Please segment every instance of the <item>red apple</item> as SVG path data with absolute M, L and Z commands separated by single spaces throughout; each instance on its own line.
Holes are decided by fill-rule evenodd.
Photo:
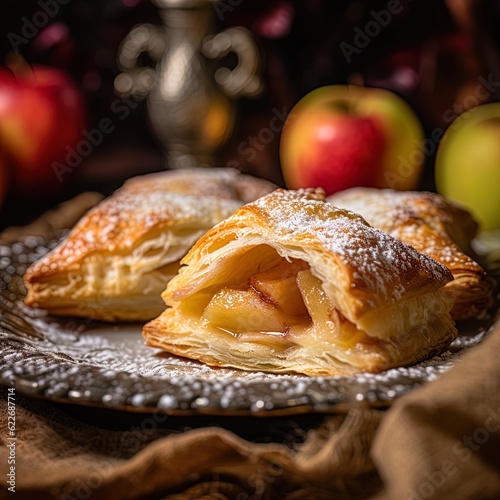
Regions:
M 280 157 L 283 174 L 288 187 L 294 189 L 305 187 L 323 187 L 328 194 L 355 186 L 388 187 L 396 189 L 412 189 L 417 186 L 425 156 L 421 152 L 423 135 L 420 123 L 409 106 L 395 94 L 381 89 L 339 85 L 320 88 L 305 96 L 293 109 L 287 118 L 280 141 Z
M 12 174 L 15 189 L 23 193 L 44 196 L 52 193 L 61 187 L 52 165 L 55 161 L 64 162 L 68 147 L 75 147 L 81 138 L 84 122 L 84 110 L 82 98 L 77 87 L 63 71 L 53 68 L 35 65 L 32 69 L 16 60 L 15 74 L 5 68 L 0 68 L 0 143 L 1 153 L 9 158 L 14 167 Z
M 6 193 L 9 180 L 9 167 L 7 158 L 2 153 L 0 149 L 0 207 L 2 206 Z

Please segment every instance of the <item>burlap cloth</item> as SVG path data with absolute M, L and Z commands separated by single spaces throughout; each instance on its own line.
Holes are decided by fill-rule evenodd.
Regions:
M 499 499 L 500 492 L 500 324 L 482 344 L 468 352 L 445 376 L 401 398 L 387 411 L 357 405 L 344 415 L 326 416 L 318 428 L 309 431 L 303 444 L 293 447 L 278 443 L 262 444 L 247 440 L 221 427 L 207 427 L 181 432 L 168 430 L 168 425 L 152 430 L 108 430 L 111 424 L 95 427 L 70 417 L 59 408 L 48 403 L 16 396 L 16 498 L 37 499 L 115 499 L 144 498 L 245 500 L 262 498 L 301 499 L 387 498 L 392 499 Z M 98 196 L 88 195 L 62 208 L 72 216 L 65 221 L 58 210 L 29 232 L 45 234 L 77 219 L 81 212 L 74 207 L 78 201 L 82 210 L 96 202 Z M 6 446 L 7 405 L 4 392 L 1 402 L 2 445 L 0 452 L 2 498 L 8 498 L 6 470 L 9 451 Z M 7 237 L 16 238 L 21 232 L 11 230 Z

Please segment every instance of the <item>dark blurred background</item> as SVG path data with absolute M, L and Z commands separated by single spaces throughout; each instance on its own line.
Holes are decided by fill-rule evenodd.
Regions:
M 252 31 L 261 52 L 266 90 L 259 98 L 241 100 L 238 105 L 238 122 L 232 137 L 219 153 L 220 165 L 236 164 L 242 171 L 252 173 L 282 184 L 278 155 L 279 135 L 250 162 L 237 151 L 239 143 L 269 124 L 274 109 L 289 111 L 300 98 L 313 89 L 323 85 L 348 82 L 355 75 L 360 74 L 365 84 L 387 88 L 404 97 L 416 111 L 427 134 L 437 127 L 446 127 L 444 116 L 447 109 L 461 103 L 478 83 L 478 75 L 488 75 L 492 82 L 500 81 L 500 1 L 401 0 L 401 13 L 394 16 L 366 48 L 352 53 L 346 58 L 345 43 L 352 44 L 356 27 L 362 27 L 373 18 L 371 12 L 387 8 L 388 1 L 260 0 L 228 1 L 221 17 L 214 13 L 214 28 L 243 25 Z M 60 0 L 57 14 L 33 36 L 22 36 L 27 21 L 32 21 L 41 8 L 40 0 L 2 0 L 0 20 L 0 65 L 7 61 L 15 43 L 19 52 L 30 65 L 49 65 L 63 70 L 74 80 L 83 98 L 86 128 L 90 130 L 111 113 L 111 106 L 117 97 L 112 83 L 118 73 L 116 54 L 121 41 L 134 25 L 145 22 L 160 23 L 157 8 L 148 0 Z M 25 224 L 47 209 L 84 191 L 93 190 L 108 194 L 130 176 L 165 169 L 162 149 L 149 128 L 145 102 L 131 109 L 128 117 L 116 123 L 116 128 L 70 173 L 64 173 L 65 181 L 55 189 L 40 183 L 36 190 L 24 191 L 8 182 L 12 161 L 0 154 L 0 168 L 7 172 L 0 216 L 0 227 Z M 421 187 L 432 189 L 432 173 L 433 155 L 429 155 Z M 500 97 L 496 86 L 489 97 L 490 101 Z M 66 120 L 63 116 L 59 126 L 64 129 Z

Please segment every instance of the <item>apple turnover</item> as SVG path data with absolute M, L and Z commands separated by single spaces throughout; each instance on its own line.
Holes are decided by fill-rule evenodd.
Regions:
M 24 278 L 28 291 L 26 305 L 47 309 L 51 314 L 80 316 L 109 321 L 123 320 L 134 321 L 148 320 L 160 314 L 164 307 L 160 295 L 169 279 L 177 273 L 180 260 L 201 235 L 216 224 L 232 214 L 249 198 L 262 196 L 277 187 L 268 182 L 225 169 L 199 170 L 174 171 L 142 176 L 127 181 L 124 186 L 85 215 L 59 246 L 29 268 Z
M 448 269 L 410 246 L 370 226 L 361 216 L 326 203 L 322 190 L 290 191 L 278 190 L 241 208 L 233 215 L 210 230 L 197 242 L 184 259 L 178 275 L 171 280 L 162 296 L 169 307 L 159 317 L 145 325 L 143 332 L 147 345 L 161 348 L 171 353 L 202 361 L 210 365 L 274 372 L 294 372 L 312 375 L 348 375 L 364 371 L 377 372 L 396 366 L 408 365 L 443 351 L 456 336 L 454 323 L 449 314 L 453 297 L 443 288 L 453 277 Z
M 387 189 L 382 190 L 373 188 L 354 188 L 329 196 L 328 201 L 339 207 L 346 208 L 362 215 L 372 226 L 376 227 L 398 239 L 411 245 L 419 251 L 430 256 L 450 269 L 455 279 L 446 286 L 454 295 L 454 304 L 451 314 L 454 319 L 465 319 L 477 317 L 484 313 L 492 303 L 492 288 L 490 280 L 481 266 L 465 252 L 470 252 L 470 244 L 477 231 L 477 225 L 469 213 L 444 199 L 439 195 L 427 192 L 406 192 Z

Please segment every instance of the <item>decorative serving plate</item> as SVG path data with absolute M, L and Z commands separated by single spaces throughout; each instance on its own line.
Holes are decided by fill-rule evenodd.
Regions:
M 140 324 L 114 325 L 67 318 L 57 319 L 47 316 L 43 311 L 31 310 L 23 305 L 25 290 L 22 279 L 25 268 L 57 244 L 35 237 L 31 237 L 8 246 L 0 246 L 0 384 L 15 388 L 18 393 L 55 401 L 139 412 L 159 411 L 171 414 L 257 415 L 262 416 L 317 412 L 341 412 L 353 404 L 361 402 L 374 406 L 386 406 L 400 396 L 446 372 L 463 353 L 483 340 L 499 317 L 499 306 L 484 320 L 460 324 L 458 337 L 444 354 L 411 367 L 393 369 L 377 375 L 366 374 L 350 377 L 312 377 L 297 375 L 276 375 L 260 372 L 246 372 L 233 369 L 212 368 L 200 363 L 183 359 L 143 345 Z

